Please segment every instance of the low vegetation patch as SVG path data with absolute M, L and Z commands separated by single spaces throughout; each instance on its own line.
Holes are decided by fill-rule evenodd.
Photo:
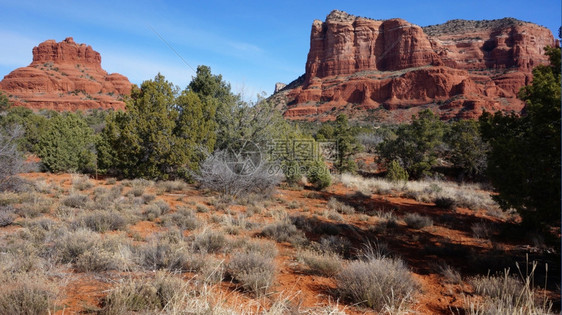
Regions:
M 264 256 L 260 253 L 256 252 L 243 252 L 239 253 L 235 253 L 228 264 L 227 269 L 228 273 L 233 279 L 239 283 L 243 290 L 258 295 L 265 294 L 273 284 L 275 276 L 275 266 L 273 262 L 273 257 Z
M 417 289 L 417 285 L 412 278 L 408 269 L 402 261 L 397 259 L 382 258 L 363 261 L 354 261 L 345 266 L 341 272 L 336 275 L 336 285 L 340 297 L 354 303 L 366 306 L 380 312 L 394 313 L 404 311 Z
M 433 221 L 430 217 L 422 216 L 416 213 L 408 213 L 404 218 L 404 220 L 408 227 L 410 227 L 416 229 L 421 229 L 433 225 Z
M 327 252 L 323 253 L 312 250 L 303 250 L 298 252 L 296 258 L 307 267 L 308 272 L 321 275 L 330 277 L 334 275 L 340 271 L 342 267 L 343 262 L 339 255 L 331 252 Z

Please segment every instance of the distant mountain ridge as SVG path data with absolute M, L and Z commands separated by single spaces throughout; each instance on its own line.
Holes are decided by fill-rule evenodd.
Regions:
M 406 120 L 423 108 L 433 108 L 443 119 L 462 118 L 476 118 L 484 111 L 494 111 L 499 110 L 520 112 L 525 104 L 515 97 L 520 88 L 532 80 L 532 70 L 536 65 L 548 63 L 548 57 L 544 55 L 544 47 L 560 45 L 549 30 L 541 26 L 511 18 L 478 21 L 452 20 L 443 24 L 421 27 L 401 19 L 377 20 L 355 16 L 334 9 L 323 22 L 316 19 L 312 24 L 310 45 L 304 77 L 279 91 L 270 98 L 284 114 L 286 118 L 304 120 L 328 120 L 343 112 L 359 120 L 373 120 L 389 122 L 398 122 Z
M 6 76 L 0 83 L 0 90 L 4 91 L 10 98 L 14 105 L 27 107 L 35 110 L 44 109 L 50 109 L 59 111 L 66 110 L 75 111 L 101 108 L 106 109 L 122 109 L 126 106 L 122 99 L 123 95 L 129 95 L 131 91 L 131 84 L 127 77 L 117 73 L 109 74 L 101 68 L 101 55 L 89 45 L 75 43 L 73 38 L 69 37 L 62 41 L 48 40 L 33 48 L 33 61 L 29 66 L 16 69 Z

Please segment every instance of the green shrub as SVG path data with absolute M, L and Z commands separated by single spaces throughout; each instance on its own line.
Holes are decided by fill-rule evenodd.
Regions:
M 284 173 L 287 184 L 292 185 L 296 185 L 300 184 L 302 180 L 302 176 L 303 176 L 301 172 L 299 163 L 297 161 L 293 160 L 288 160 L 284 165 Z
M 57 115 L 48 121 L 45 131 L 39 135 L 38 149 L 37 153 L 45 167 L 52 172 L 70 172 L 74 171 L 83 172 L 90 172 L 95 169 L 96 159 L 94 152 L 94 138 L 93 131 L 79 114 L 70 113 Z
M 393 160 L 389 165 L 387 170 L 386 179 L 387 179 L 393 182 L 406 182 L 408 179 L 408 173 L 400 164 L 397 160 Z
M 314 160 L 309 167 L 307 174 L 307 179 L 316 189 L 321 190 L 326 188 L 330 186 L 332 179 L 329 170 L 322 160 Z

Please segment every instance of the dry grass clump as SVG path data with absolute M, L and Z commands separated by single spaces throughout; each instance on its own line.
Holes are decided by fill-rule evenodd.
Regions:
M 100 239 L 100 235 L 98 233 L 85 229 L 79 229 L 75 231 L 61 231 L 54 240 L 51 250 L 51 256 L 52 256 L 62 263 L 74 263 L 79 257 L 81 255 L 87 251 L 93 249 L 96 244 Z
M 112 270 L 125 271 L 132 269 L 133 267 L 131 246 L 129 240 L 119 234 L 115 236 L 111 235 L 95 243 L 93 247 L 80 255 L 75 263 L 76 270 L 80 272 L 96 272 Z
M 85 208 L 90 200 L 90 199 L 87 195 L 77 194 L 71 194 L 71 195 L 65 198 L 61 201 L 62 205 L 73 208 Z
M 100 234 L 84 229 L 80 229 L 75 231 L 70 231 L 62 230 L 53 232 L 54 236 L 54 244 L 49 248 L 48 255 L 56 261 L 63 263 L 72 263 L 76 270 L 82 272 L 94 272 L 112 270 L 117 270 L 122 271 L 132 269 L 132 254 L 129 241 L 125 236 L 119 235 L 111 235 L 101 238 Z
M 404 218 L 404 220 L 408 227 L 410 227 L 416 229 L 421 229 L 433 225 L 433 221 L 430 217 L 422 216 L 416 213 L 408 213 Z
M 0 227 L 4 227 L 12 224 L 14 221 L 16 217 L 15 213 L 15 209 L 11 206 L 0 206 Z
M 509 270 L 505 270 L 503 274 L 472 277 L 468 279 L 468 283 L 474 288 L 475 293 L 483 297 L 484 301 L 477 301 L 465 298 L 467 314 L 518 314 L 551 314 L 552 304 L 545 296 L 540 297 L 533 286 L 533 276 L 537 265 L 534 261 L 531 272 L 527 276 L 523 276 L 519 279 L 509 275 Z
M 362 177 L 348 174 L 341 174 L 341 182 L 348 187 L 353 187 L 361 191 L 369 191 L 377 194 L 381 194 L 385 195 L 392 194 L 414 199 L 424 202 L 438 202 L 443 207 L 446 200 L 450 204 L 452 199 L 454 202 L 452 206 L 465 207 L 471 209 L 498 209 L 499 207 L 496 202 L 492 199 L 489 193 L 485 191 L 479 186 L 475 184 L 458 184 L 451 182 L 435 180 L 413 181 L 409 181 L 405 183 L 399 183 L 387 181 L 383 179 L 371 178 L 367 179 Z
M 162 223 L 167 226 L 175 226 L 182 230 L 193 230 L 197 228 L 202 224 L 200 220 L 196 217 L 195 213 L 191 209 L 181 206 L 173 213 L 169 213 L 162 217 Z
M 160 239 L 154 239 L 147 243 L 135 248 L 135 256 L 139 265 L 143 268 L 149 270 L 160 270 L 181 271 L 189 268 L 186 268 L 188 259 L 188 246 L 183 242 L 174 243 Z
M 2 274 L 5 276 L 14 274 L 36 272 L 47 270 L 48 267 L 45 260 L 41 257 L 41 253 L 35 244 L 27 240 L 22 240 L 20 239 L 10 243 L 9 246 L 0 248 L 0 278 Z
M 135 279 L 129 279 L 120 284 L 110 291 L 103 301 L 103 307 L 99 314 L 113 315 L 135 313 L 140 313 L 144 314 L 165 312 L 164 311 L 180 301 L 186 289 L 186 284 L 180 279 L 168 274 L 162 273 L 157 273 L 154 279 L 147 278 Z
M 351 206 L 337 200 L 337 199 L 333 197 L 328 201 L 327 205 L 328 209 L 332 209 L 342 214 L 354 214 L 355 212 L 355 208 Z
M 119 230 L 123 230 L 127 224 L 127 220 L 121 213 L 114 210 L 105 211 L 103 210 L 96 210 L 94 211 L 89 211 L 78 216 L 73 223 L 73 226 L 87 228 L 93 231 L 98 232 L 102 232 Z
M 325 276 L 332 276 L 339 272 L 342 268 L 343 262 L 340 256 L 334 253 L 330 252 L 320 252 L 313 250 L 302 250 L 297 253 L 296 257 L 298 261 L 306 265 L 308 272 Z
M 382 258 L 377 259 L 371 259 L 364 261 L 354 261 L 345 266 L 341 272 L 336 275 L 336 283 L 338 292 L 340 297 L 351 302 L 366 306 L 380 312 L 387 312 L 393 314 L 404 312 L 417 289 L 417 285 L 414 281 L 408 269 L 402 261 L 398 259 Z
M 94 185 L 90 180 L 88 176 L 85 175 L 73 174 L 71 178 L 71 182 L 74 189 L 81 191 L 87 190 L 93 187 Z
M 54 303 L 58 293 L 58 288 L 54 283 L 48 280 L 45 276 L 37 274 L 19 274 L 12 276 L 1 275 L 0 279 L 0 314 L 49 314 L 54 313 L 56 307 Z
M 273 223 L 264 227 L 261 233 L 264 236 L 270 238 L 279 242 L 289 242 L 293 244 L 301 244 L 307 241 L 303 232 L 297 229 L 295 225 L 287 221 Z
M 135 197 L 139 197 L 143 195 L 146 189 L 146 187 L 144 186 L 134 186 L 129 190 L 129 194 Z
M 265 256 L 257 252 L 239 252 L 232 255 L 231 259 L 227 266 L 227 274 L 240 285 L 244 291 L 251 292 L 258 296 L 266 293 L 273 284 L 275 276 L 275 265 L 271 256 Z
M 179 180 L 175 180 L 173 181 L 160 181 L 155 184 L 156 188 L 157 189 L 164 192 L 169 193 L 173 192 L 174 191 L 179 191 L 184 190 L 187 188 L 187 184 L 183 181 Z
M 37 217 L 42 214 L 49 213 L 52 204 L 52 200 L 48 198 L 43 197 L 36 194 L 32 194 L 32 198 L 29 200 L 22 203 L 17 207 L 16 213 L 22 217 L 27 218 L 33 218 Z
M 322 236 L 319 241 L 312 244 L 312 248 L 319 252 L 326 253 L 332 253 L 337 255 L 341 257 L 346 257 L 350 254 L 352 246 L 351 242 L 347 238 L 340 236 L 332 235 L 327 236 Z
M 207 253 L 216 253 L 220 252 L 228 245 L 228 241 L 225 236 L 224 233 L 219 231 L 205 230 L 205 231 L 196 235 L 193 241 L 192 245 L 194 249 L 200 252 Z
M 453 284 L 461 284 L 462 282 L 462 277 L 458 271 L 452 267 L 446 264 L 443 264 L 438 266 L 438 270 L 440 274 L 444 277 L 446 283 Z
M 487 240 L 491 238 L 493 231 L 491 225 L 487 223 L 483 222 L 477 222 L 472 225 L 471 228 L 473 235 L 475 238 Z

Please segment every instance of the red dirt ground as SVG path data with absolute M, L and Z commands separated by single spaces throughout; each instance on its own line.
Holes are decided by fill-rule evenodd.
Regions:
M 433 227 L 415 230 L 409 228 L 399 219 L 396 227 L 378 234 L 369 229 L 379 220 L 375 217 L 360 219 L 359 214 L 343 215 L 343 222 L 335 222 L 324 217 L 312 215 L 326 209 L 327 200 L 334 197 L 340 200 L 348 200 L 355 191 L 340 184 L 336 184 L 323 192 L 318 192 L 307 189 L 299 190 L 278 189 L 275 199 L 298 203 L 298 207 L 291 209 L 278 203 L 273 208 L 283 209 L 290 215 L 302 215 L 335 224 L 348 226 L 341 232 L 356 246 L 367 240 L 387 242 L 392 255 L 405 259 L 421 289 L 412 308 L 416 314 L 449 314 L 458 308 L 462 313 L 463 303 L 462 293 L 471 295 L 471 288 L 465 284 L 448 284 L 436 270 L 437 264 L 444 262 L 460 270 L 463 275 L 465 270 L 469 269 L 468 262 L 453 256 L 444 257 L 425 249 L 429 247 L 438 247 L 444 244 L 452 244 L 470 249 L 476 253 L 482 253 L 496 248 L 511 249 L 521 247 L 517 242 L 495 243 L 474 238 L 470 230 L 471 224 L 483 220 L 496 223 L 502 220 L 487 215 L 482 211 L 474 211 L 467 209 L 459 209 L 454 212 L 437 208 L 433 204 L 423 203 L 410 199 L 377 195 L 372 195 L 361 202 L 366 213 L 372 210 L 393 211 L 397 217 L 413 212 L 432 217 L 435 223 Z M 315 307 L 335 303 L 337 299 L 332 293 L 336 282 L 331 278 L 307 274 L 295 259 L 296 250 L 290 243 L 278 243 L 277 272 L 274 296 L 292 297 L 292 302 L 303 307 Z M 100 306 L 101 299 L 113 285 L 96 274 L 74 272 L 69 278 L 65 287 L 64 295 L 58 304 L 65 307 L 56 314 L 69 314 L 86 312 Z M 181 205 L 206 204 L 211 210 L 207 213 L 197 213 L 198 217 L 208 219 L 212 215 L 226 212 L 214 210 L 210 203 L 209 194 L 197 190 L 195 186 L 190 185 L 187 189 L 171 194 L 162 194 L 155 197 L 169 203 L 173 212 Z M 21 176 L 31 181 L 42 180 L 59 185 L 65 190 L 71 190 L 71 174 L 30 173 Z M 156 232 L 166 230 L 156 222 L 142 221 L 128 227 L 129 237 L 145 239 Z M 222 283 L 218 288 L 233 305 L 245 300 L 250 302 L 251 298 L 237 291 L 233 292 L 232 284 Z M 338 301 L 338 308 L 349 314 L 373 314 L 370 310 Z M 233 215 L 246 212 L 246 206 L 230 206 L 228 211 Z M 90 179 L 97 186 L 111 187 L 104 180 Z M 0 229 L 0 234 L 13 232 L 19 227 L 12 226 Z M 255 214 L 254 221 L 271 222 L 272 218 L 266 216 L 257 218 Z M 257 232 L 242 231 L 241 235 L 255 237 Z M 452 218 L 444 224 L 439 222 L 445 215 Z M 557 300 L 561 299 L 558 293 L 550 292 L 551 297 Z M 308 233 L 307 238 L 314 240 L 321 236 Z M 149 188 L 146 192 L 155 193 L 154 188 Z M 262 216 L 270 209 L 265 209 Z M 119 277 L 114 274 L 110 278 Z

